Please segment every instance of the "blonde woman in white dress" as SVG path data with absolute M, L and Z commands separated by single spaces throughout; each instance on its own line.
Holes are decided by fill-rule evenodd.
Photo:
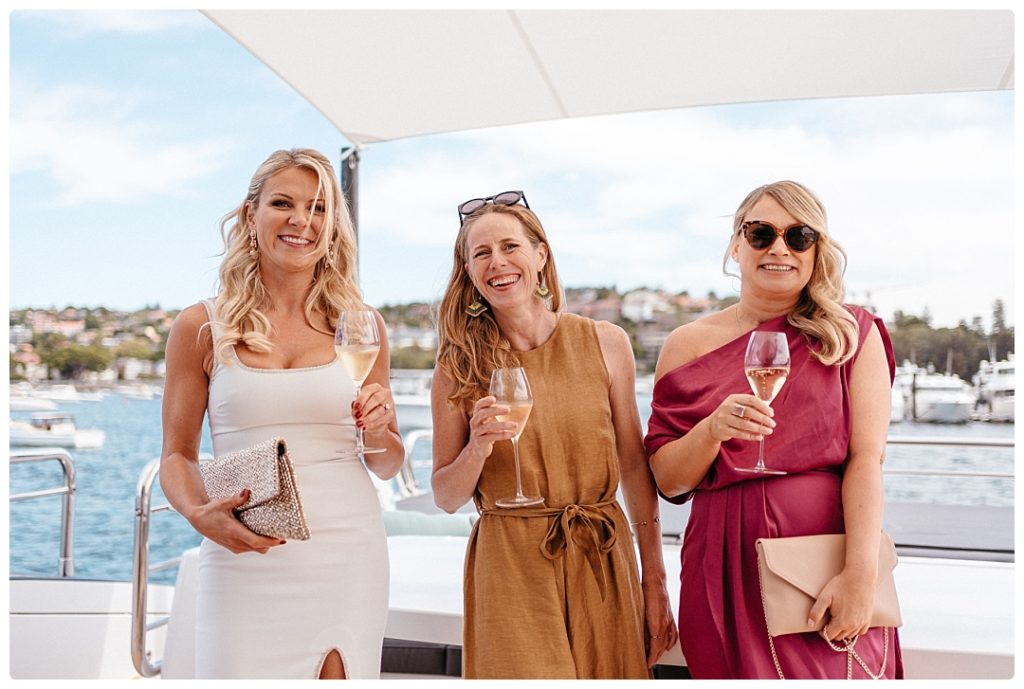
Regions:
M 388 556 L 379 503 L 367 469 L 385 480 L 397 474 L 404 457 L 389 385 L 389 357 L 385 327 L 375 311 L 382 342 L 377 360 L 359 395 L 335 354 L 333 333 L 341 309 L 364 308 L 354 279 L 355 245 L 351 221 L 330 162 L 316 150 L 297 149 L 274 152 L 254 174 L 245 201 L 222 221 L 225 249 L 217 298 L 184 309 L 172 327 L 166 351 L 167 373 L 163 412 L 164 435 L 160 479 L 169 502 L 204 536 L 200 551 L 195 672 L 199 678 L 377 678 L 388 602 Z M 311 533 L 311 540 L 286 542 L 252 533 L 231 512 L 246 501 L 247 495 L 211 500 L 204 490 L 197 461 L 204 412 L 208 414 L 216 457 L 277 436 L 287 440 Z M 342 451 L 354 446 L 356 426 L 364 428 L 366 443 L 386 450 L 365 456 L 365 462 Z

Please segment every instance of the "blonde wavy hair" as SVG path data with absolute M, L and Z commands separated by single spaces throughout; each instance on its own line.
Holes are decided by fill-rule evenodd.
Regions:
M 261 280 L 258 249 L 255 257 L 250 255 L 250 217 L 258 206 L 263 188 L 269 178 L 288 168 L 302 168 L 314 172 L 318 179 L 317 200 L 324 200 L 324 219 L 313 250 L 322 254 L 315 265 L 311 288 L 303 309 L 308 323 L 315 324 L 319 314 L 333 329 L 339 311 L 346 308 L 358 308 L 361 304 L 360 292 L 355 280 L 356 250 L 354 230 L 347 205 L 330 162 L 322 153 L 308 147 L 274 151 L 254 172 L 244 202 L 223 217 L 220 226 L 225 248 L 219 271 L 219 289 L 215 303 L 215 314 L 222 333 L 214 341 L 214 349 L 219 361 L 228 363 L 230 348 L 240 342 L 257 352 L 269 352 L 274 348 L 270 338 L 271 324 L 263 311 L 272 301 Z
M 511 216 L 520 222 L 528 240 L 535 249 L 543 243 L 547 248 L 546 263 L 541 272 L 545 282 L 552 295 L 548 308 L 555 312 L 561 311 L 564 299 L 553 256 L 545 231 L 536 215 L 532 211 L 521 205 L 508 206 L 488 203 L 464 219 L 454 244 L 452 272 L 438 311 L 439 344 L 436 363 L 455 381 L 456 390 L 448 399 L 449 403 L 464 410 L 468 413 L 477 399 L 487 394 L 491 372 L 496 368 L 520 366 L 519 361 L 509 342 L 502 334 L 490 310 L 473 319 L 464 311 L 469 305 L 479 300 L 484 302 L 469 276 L 466 266 L 469 262 L 468 234 L 475 223 L 485 215 L 496 213 Z
M 820 349 L 812 354 L 824 365 L 840 365 L 852 358 L 858 346 L 859 332 L 856 319 L 843 305 L 845 293 L 843 279 L 846 263 L 846 254 L 840 245 L 829 235 L 825 208 L 816 195 L 808 188 L 796 182 L 785 180 L 762 186 L 749 193 L 736 210 L 732 237 L 723 261 L 723 270 L 729 275 L 733 275 L 727 268 L 732 249 L 741 239 L 742 224 L 747 213 L 765 194 L 776 201 L 799 222 L 806 224 L 819 232 L 819 238 L 815 245 L 815 256 L 812 274 L 793 309 L 787 316 L 787 321 L 806 336 L 820 342 Z

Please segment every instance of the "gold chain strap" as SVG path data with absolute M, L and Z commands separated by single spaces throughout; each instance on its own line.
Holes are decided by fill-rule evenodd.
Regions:
M 870 670 L 866 663 L 856 651 L 854 647 L 860 636 L 856 636 L 851 640 L 845 640 L 845 645 L 841 648 L 827 638 L 827 626 L 823 631 L 822 636 L 834 652 L 847 652 L 847 679 L 852 679 L 852 661 L 856 661 L 870 678 L 874 680 L 878 680 L 884 676 L 887 663 L 889 640 L 889 631 L 888 627 L 883 628 L 883 658 L 882 663 L 877 675 Z
M 889 640 L 889 631 L 888 627 L 883 628 L 883 657 L 881 666 L 877 675 L 871 672 L 866 663 L 856 651 L 854 647 L 858 639 L 859 635 L 850 640 L 845 640 L 842 648 L 836 645 L 826 637 L 827 625 L 822 631 L 822 637 L 833 651 L 847 653 L 847 680 L 852 680 L 852 665 L 855 660 L 871 680 L 879 680 L 884 676 L 887 663 Z M 758 577 L 760 593 L 768 640 L 773 662 L 779 678 L 785 680 L 772 635 L 767 630 L 768 626 L 765 595 L 761 580 L 760 566 L 758 566 Z

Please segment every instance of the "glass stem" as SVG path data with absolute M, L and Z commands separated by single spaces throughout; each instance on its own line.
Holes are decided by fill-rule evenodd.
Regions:
M 356 446 L 354 449 L 357 454 L 362 454 L 365 448 L 363 433 L 363 428 L 356 424 L 357 436 L 357 441 Z M 356 385 L 356 397 L 357 399 L 361 391 L 361 384 Z
M 755 468 L 759 470 L 765 469 L 764 458 L 764 437 L 762 436 L 759 442 L 759 454 L 757 463 Z
M 515 472 L 517 484 L 517 498 L 523 498 L 524 496 L 522 488 L 520 464 L 517 439 L 513 436 L 512 442 L 514 453 Z

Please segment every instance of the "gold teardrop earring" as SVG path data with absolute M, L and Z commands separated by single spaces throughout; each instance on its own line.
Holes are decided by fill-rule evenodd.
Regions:
M 475 301 L 465 308 L 465 313 L 473 318 L 477 318 L 483 313 L 488 310 L 488 307 L 480 301 L 481 297 L 478 295 Z
M 552 292 L 547 288 L 545 279 L 542 273 L 538 272 L 539 284 L 535 291 L 535 295 L 541 299 L 546 301 L 552 298 Z
M 255 228 L 250 225 L 249 238 L 249 253 L 250 257 L 254 259 L 257 257 L 258 251 Z
M 332 237 L 329 241 L 326 257 L 325 257 L 327 265 L 332 268 L 334 268 L 334 262 L 333 258 L 334 252 L 334 238 Z

